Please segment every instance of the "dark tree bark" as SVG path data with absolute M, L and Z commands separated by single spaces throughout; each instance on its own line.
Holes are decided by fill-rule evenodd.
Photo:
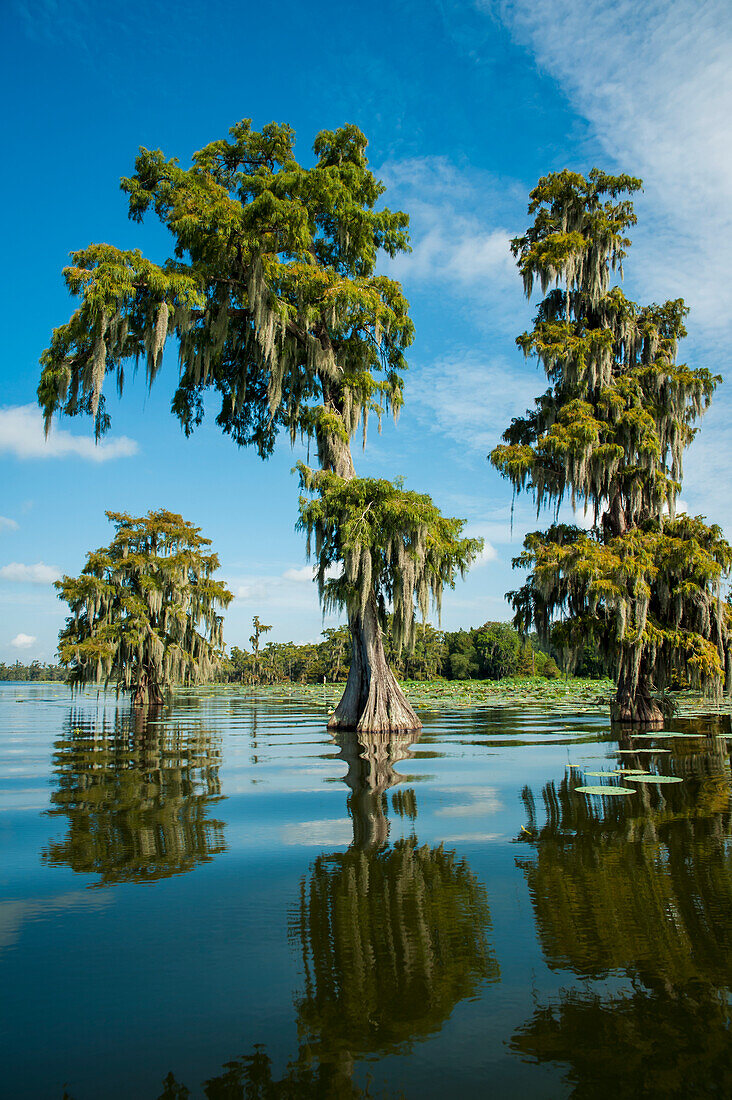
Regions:
M 420 730 L 422 725 L 395 678 L 386 660 L 378 617 L 375 598 L 372 594 L 363 613 L 349 616 L 352 650 L 352 656 L 348 679 L 343 696 L 328 724 L 328 729 L 383 733 Z
M 629 670 L 622 668 L 619 675 L 615 702 L 611 706 L 611 720 L 616 723 L 639 724 L 660 728 L 664 722 L 664 715 L 659 705 L 652 697 L 653 684 L 650 671 L 646 666 L 646 662 L 642 660 L 637 687 L 633 690 Z
M 133 700 L 133 706 L 162 706 L 164 702 L 163 694 L 153 672 L 149 666 L 143 666 L 139 672 Z

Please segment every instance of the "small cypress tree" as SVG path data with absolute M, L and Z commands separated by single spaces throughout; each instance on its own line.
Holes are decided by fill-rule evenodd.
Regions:
M 212 578 L 220 563 L 216 555 L 205 552 L 210 543 L 197 528 L 176 514 L 161 509 L 136 518 L 124 513 L 105 512 L 117 531 L 110 545 L 89 553 L 82 574 L 75 578 L 66 576 L 56 583 L 60 598 L 68 603 L 72 612 L 60 634 L 59 652 L 62 663 L 71 669 L 71 683 L 116 682 L 118 688 L 132 691 L 134 704 L 162 704 L 164 688 L 174 683 L 198 683 L 212 678 L 224 657 L 222 630 L 223 620 L 217 609 L 228 605 L 233 597 L 222 582 Z
M 514 419 L 490 458 L 518 492 L 529 489 L 539 509 L 549 503 L 556 511 L 566 497 L 591 509 L 595 522 L 591 531 L 561 524 L 529 535 L 515 564 L 531 570 L 527 582 L 512 596 L 517 625 L 527 631 L 533 624 L 544 641 L 553 640 L 570 664 L 589 640 L 615 668 L 618 686 L 613 715 L 623 721 L 659 722 L 663 717 L 652 693 L 683 681 L 706 690 L 720 690 L 729 660 L 729 628 L 720 585 L 732 562 L 732 551 L 718 527 L 705 525 L 703 518 L 674 517 L 681 484 L 683 452 L 696 434 L 695 422 L 708 405 L 720 376 L 676 362 L 678 341 L 685 335 L 686 308 L 682 299 L 640 307 L 610 283 L 612 270 L 620 271 L 630 242 L 625 232 L 636 222 L 630 197 L 642 182 L 628 175 L 610 176 L 594 168 L 588 178 L 566 170 L 543 177 L 530 195 L 529 214 L 535 217 L 525 234 L 511 242 L 528 297 L 537 281 L 546 295 L 539 306 L 533 329 L 516 340 L 526 356 L 538 358 L 551 385 L 524 417 Z

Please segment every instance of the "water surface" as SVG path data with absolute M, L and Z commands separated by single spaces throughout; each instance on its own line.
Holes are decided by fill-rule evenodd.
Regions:
M 729 718 L 686 718 L 669 727 L 687 737 L 617 741 L 604 717 L 589 709 L 489 708 L 425 714 L 421 738 L 328 736 L 325 707 L 235 691 L 183 693 L 158 718 L 135 718 L 126 702 L 96 691 L 74 695 L 58 684 L 0 685 L 0 959 L 3 1096 L 84 1100 L 173 1097 L 475 1097 L 718 1096 L 732 1096 L 729 993 L 732 962 Z M 681 784 L 633 784 L 628 776 L 584 776 L 620 766 L 680 777 Z M 612 798 L 577 794 L 576 785 L 621 782 L 636 793 Z

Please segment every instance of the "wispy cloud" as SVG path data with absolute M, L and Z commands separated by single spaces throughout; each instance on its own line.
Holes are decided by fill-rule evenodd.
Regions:
M 22 583 L 28 583 L 40 585 L 47 585 L 61 578 L 61 571 L 55 566 L 47 565 L 42 562 L 27 564 L 16 562 L 12 562 L 0 568 L 0 577 L 5 580 Z
M 35 636 L 30 635 L 20 632 L 11 640 L 10 644 L 13 648 L 20 649 L 27 649 L 31 647 L 36 643 L 37 639 Z
M 335 819 L 331 820 L 318 820 L 286 825 L 281 828 L 280 839 L 282 843 L 288 846 L 329 847 L 329 846 L 340 847 L 349 845 L 353 838 L 353 827 L 350 819 Z
M 302 607 L 317 606 L 317 589 L 314 583 L 316 569 L 311 564 L 300 567 L 291 567 L 276 575 L 261 575 L 245 577 L 233 582 L 229 582 L 237 600 L 244 602 L 270 602 L 273 606 L 297 604 Z M 331 567 L 328 571 L 328 577 L 340 576 L 340 567 Z
M 44 434 L 42 415 L 36 406 L 30 404 L 21 406 L 0 407 L 0 453 L 6 453 L 20 459 L 42 459 L 76 457 L 99 463 L 136 454 L 139 447 L 134 440 L 124 436 L 103 440 L 96 444 L 91 436 L 75 435 L 54 425 L 47 439 Z
M 732 222 L 732 8 L 726 0 L 677 0 L 672 4 L 665 0 L 515 0 L 484 1 L 481 6 L 499 15 L 517 39 L 532 51 L 540 67 L 556 79 L 577 111 L 591 123 L 592 144 L 604 151 L 613 166 L 643 177 L 646 194 L 636 202 L 641 217 L 634 237 L 643 249 L 635 248 L 632 267 L 643 263 L 643 283 L 656 297 L 685 297 L 692 307 L 691 327 L 728 331 L 732 294 L 727 268 Z
M 4 531 L 17 530 L 18 528 L 18 523 L 13 519 L 2 516 L 0 516 L 0 532 Z
M 403 207 L 409 211 L 412 252 L 384 262 L 385 270 L 412 290 L 421 286 L 469 303 L 521 298 L 520 283 L 510 251 L 511 232 L 507 226 L 516 224 L 516 219 L 526 202 L 524 190 L 517 185 L 500 183 L 489 175 L 459 168 L 443 157 L 423 157 L 388 163 L 379 169 L 379 174 L 387 186 L 390 205 Z
M 419 409 L 425 422 L 443 433 L 461 446 L 486 454 L 499 442 L 502 433 L 514 417 L 522 414 L 546 384 L 540 372 L 527 367 L 520 355 L 513 362 L 500 356 L 488 357 L 467 349 L 457 349 L 454 353 L 428 365 L 419 365 L 420 385 L 412 396 L 412 401 Z

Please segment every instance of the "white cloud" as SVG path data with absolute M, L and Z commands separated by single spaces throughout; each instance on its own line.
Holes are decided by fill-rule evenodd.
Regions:
M 306 565 L 299 568 L 290 568 L 284 571 L 281 579 L 293 581 L 298 583 L 303 582 L 313 582 L 315 570 L 313 566 Z
M 11 646 L 17 649 L 26 649 L 32 647 L 38 639 L 34 636 L 20 632 L 10 642 Z
M 40 562 L 33 564 L 25 564 L 17 562 L 12 562 L 0 568 L 0 577 L 10 581 L 43 585 L 51 583 L 61 578 L 60 570 L 55 566 L 50 566 Z
M 18 530 L 18 523 L 13 519 L 2 516 L 0 516 L 0 531 L 7 530 Z
M 43 459 L 75 456 L 98 463 L 122 457 L 128 457 L 137 453 L 139 445 L 133 440 L 124 436 L 95 442 L 92 436 L 75 435 L 54 425 L 47 439 L 44 434 L 42 413 L 34 404 L 0 408 L 0 453 L 7 453 L 21 459 Z
M 280 832 L 280 841 L 287 846 L 300 846 L 333 847 L 348 846 L 353 839 L 353 827 L 350 819 L 335 819 L 333 820 L 317 820 L 285 825 Z
M 471 817 L 476 815 L 485 816 L 501 811 L 504 807 L 498 789 L 488 787 L 483 789 L 449 788 L 443 789 L 443 793 L 459 795 L 459 801 L 455 804 L 442 807 L 434 811 L 436 816 L 453 817 Z
M 460 445 L 486 454 L 500 442 L 500 437 L 512 418 L 523 414 L 534 398 L 547 384 L 536 369 L 528 368 L 519 355 L 514 363 L 500 357 L 487 358 L 473 351 L 458 349 L 454 354 L 427 365 L 419 365 L 420 385 L 411 396 L 412 402 L 424 416 L 425 421 Z
M 510 251 L 510 234 L 503 219 L 513 222 L 525 203 L 525 196 L 517 186 L 502 182 L 501 187 L 490 175 L 460 170 L 443 157 L 426 157 L 388 163 L 378 171 L 388 189 L 390 206 L 402 206 L 409 211 L 412 252 L 384 260 L 384 270 L 411 288 L 424 284 L 463 299 L 501 301 L 506 295 L 520 303 L 521 287 Z
M 315 577 L 315 567 L 310 564 L 300 567 L 291 567 L 274 576 L 266 576 L 246 577 L 243 582 L 230 584 L 236 599 L 249 602 L 274 601 L 278 603 L 295 601 L 302 605 L 303 596 L 307 606 L 317 605 L 317 589 L 314 583 Z M 327 570 L 327 577 L 332 578 L 340 575 L 342 568 L 333 566 Z
M 471 567 L 473 569 L 481 566 L 493 561 L 497 560 L 498 556 L 496 548 L 488 538 L 486 534 L 486 526 L 479 524 L 472 523 L 467 526 L 464 533 L 467 537 L 478 538 L 483 538 L 484 542 L 484 546 L 482 551 Z

